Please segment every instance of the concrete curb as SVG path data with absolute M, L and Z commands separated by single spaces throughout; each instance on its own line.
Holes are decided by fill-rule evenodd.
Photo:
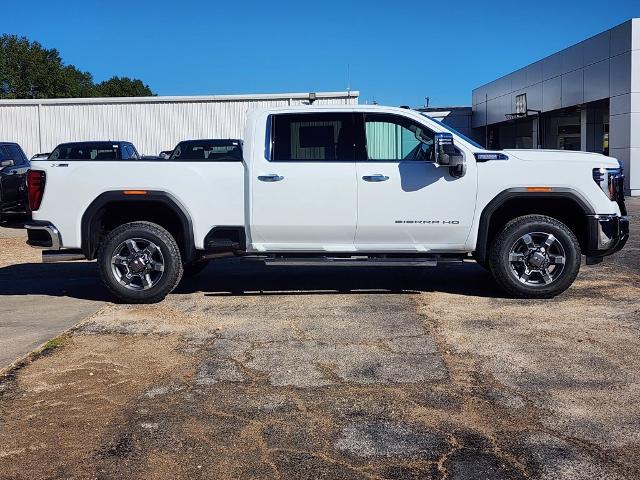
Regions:
M 69 334 L 76 329 L 80 325 L 88 321 L 95 316 L 99 314 L 104 310 L 111 306 L 111 303 L 100 307 L 94 312 L 75 324 L 52 337 L 31 351 L 15 360 L 6 367 L 0 367 L 0 384 L 6 381 L 14 373 L 27 366 L 38 358 L 40 354 L 46 350 L 47 344 L 53 340 L 57 339 Z

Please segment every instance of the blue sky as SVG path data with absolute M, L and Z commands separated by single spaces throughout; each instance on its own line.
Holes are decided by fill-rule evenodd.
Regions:
M 419 1 L 415 2 L 327 0 L 315 2 L 287 1 L 169 1 L 21 0 L 4 0 L 0 17 L 0 32 L 22 35 L 59 50 L 64 60 L 92 73 L 97 81 L 115 75 L 139 77 L 160 95 L 184 95 L 346 90 L 349 70 L 352 89 L 361 90 L 361 102 L 374 100 L 389 105 L 421 105 L 429 95 L 432 105 L 469 105 L 471 89 L 633 17 L 640 17 L 640 0 L 488 1 Z

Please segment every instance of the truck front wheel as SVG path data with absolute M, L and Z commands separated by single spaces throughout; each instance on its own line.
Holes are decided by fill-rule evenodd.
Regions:
M 126 303 L 154 303 L 160 301 L 178 285 L 183 272 L 180 250 L 175 240 L 168 231 L 156 224 L 148 222 L 132 222 L 120 226 L 109 232 L 99 248 L 97 260 L 102 280 L 109 291 L 118 299 Z
M 571 230 L 563 223 L 553 218 L 540 215 L 528 215 L 511 220 L 495 238 L 490 250 L 489 263 L 491 272 L 497 283 L 512 296 L 523 298 L 551 298 L 565 291 L 574 281 L 580 269 L 581 252 L 578 240 Z

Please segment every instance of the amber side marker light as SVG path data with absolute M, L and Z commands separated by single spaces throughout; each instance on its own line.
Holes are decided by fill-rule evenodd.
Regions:
M 146 195 L 147 193 L 147 191 L 143 190 L 127 190 L 123 191 L 124 196 L 125 195 Z
M 525 189 L 529 192 L 551 192 L 553 188 L 549 187 L 528 187 Z

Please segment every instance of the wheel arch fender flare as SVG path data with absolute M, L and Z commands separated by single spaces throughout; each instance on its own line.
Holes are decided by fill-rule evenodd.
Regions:
M 582 211 L 586 215 L 595 214 L 595 210 L 582 194 L 575 190 L 570 188 L 565 188 L 555 187 L 550 191 L 538 192 L 540 191 L 531 191 L 524 187 L 517 187 L 504 190 L 494 197 L 484 208 L 481 213 L 478 228 L 478 234 L 476 242 L 475 258 L 480 261 L 486 261 L 488 256 L 490 226 L 493 215 L 502 207 L 513 200 L 530 199 L 567 199 L 575 203 Z
M 144 191 L 144 193 L 132 195 L 120 190 L 104 192 L 94 199 L 82 215 L 81 224 L 81 250 L 88 260 L 95 259 L 98 246 L 99 224 L 103 214 L 110 205 L 125 203 L 139 203 L 160 204 L 170 209 L 179 220 L 183 234 L 183 238 L 179 239 L 183 245 L 185 261 L 194 258 L 196 250 L 195 245 L 193 224 L 190 214 L 181 202 L 170 193 L 163 191 Z

